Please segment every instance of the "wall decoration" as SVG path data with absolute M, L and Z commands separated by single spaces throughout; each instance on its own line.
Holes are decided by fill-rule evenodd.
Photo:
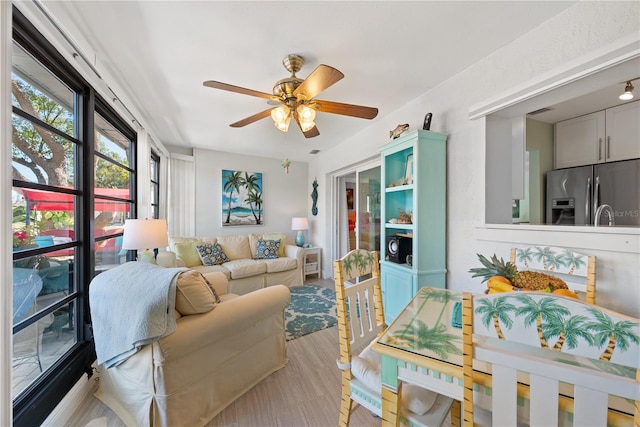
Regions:
M 401 124 L 397 125 L 395 129 L 389 132 L 391 139 L 395 139 L 399 137 L 409 129 L 409 125 L 410 124 L 406 123 L 405 124 Z
M 222 170 L 222 225 L 227 226 L 250 225 L 262 225 L 264 221 L 263 216 L 263 184 L 261 172 L 250 172 L 242 171 Z
M 430 130 L 432 115 L 432 113 L 427 113 L 425 116 L 424 122 L 423 125 L 423 130 Z
M 286 158 L 282 161 L 281 165 L 284 169 L 287 174 L 289 173 L 289 168 L 291 163 L 288 158 Z
M 347 203 L 347 209 L 349 210 L 353 210 L 354 206 L 354 193 L 353 189 L 349 188 L 346 189 Z
M 313 190 L 311 194 L 311 197 L 313 201 L 312 210 L 312 215 L 316 216 L 318 213 L 317 203 L 318 195 L 317 187 L 318 187 L 317 179 L 314 179 L 312 186 L 313 186 Z

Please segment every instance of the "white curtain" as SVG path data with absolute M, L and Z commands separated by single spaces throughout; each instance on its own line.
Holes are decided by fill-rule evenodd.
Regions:
M 169 236 L 195 236 L 195 165 L 193 156 L 189 156 L 171 153 L 169 161 L 168 182 L 168 210 L 167 214 L 168 230 Z

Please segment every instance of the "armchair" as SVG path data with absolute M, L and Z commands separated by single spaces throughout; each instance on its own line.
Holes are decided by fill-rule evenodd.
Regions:
M 115 412 L 127 425 L 148 426 L 204 425 L 225 408 L 263 379 L 286 365 L 287 359 L 285 339 L 284 310 L 288 304 L 290 295 L 287 286 L 276 285 L 239 296 L 227 293 L 228 281 L 224 273 L 214 272 L 203 274 L 187 269 L 177 277 L 175 318 L 177 326 L 174 332 L 146 345 L 121 363 L 107 369 L 104 364 L 99 366 L 100 386 L 95 395 Z M 128 263 L 107 271 L 104 275 L 130 264 L 139 263 Z M 146 269 L 163 268 L 146 263 Z M 92 301 L 92 318 L 95 330 L 98 319 L 93 319 L 93 305 Z M 137 286 L 134 281 L 126 286 Z M 100 304 L 109 304 L 101 299 Z

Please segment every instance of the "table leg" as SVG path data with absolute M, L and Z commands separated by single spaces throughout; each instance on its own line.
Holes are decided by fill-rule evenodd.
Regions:
M 381 370 L 382 388 L 381 392 L 382 402 L 382 427 L 396 427 L 400 425 L 401 391 L 401 384 L 397 376 L 397 359 L 388 356 L 382 355 L 381 360 Z
M 400 402 L 401 400 L 399 392 L 395 392 L 383 386 L 382 391 L 382 427 L 396 427 L 400 426 Z
M 454 427 L 461 427 L 462 418 L 461 414 L 462 408 L 460 401 L 456 400 L 454 400 L 450 411 L 451 413 L 451 426 Z

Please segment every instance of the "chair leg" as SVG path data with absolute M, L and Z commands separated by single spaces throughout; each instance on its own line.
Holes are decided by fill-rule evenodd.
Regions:
M 462 415 L 461 413 L 462 407 L 459 400 L 454 400 L 453 401 L 450 412 L 451 414 L 451 426 L 454 427 L 461 427 L 461 423 Z
M 340 409 L 339 422 L 339 426 L 344 427 L 348 427 L 350 421 L 350 417 L 352 408 L 352 402 L 350 394 L 350 385 L 351 375 L 349 371 L 342 371 L 342 388 Z

